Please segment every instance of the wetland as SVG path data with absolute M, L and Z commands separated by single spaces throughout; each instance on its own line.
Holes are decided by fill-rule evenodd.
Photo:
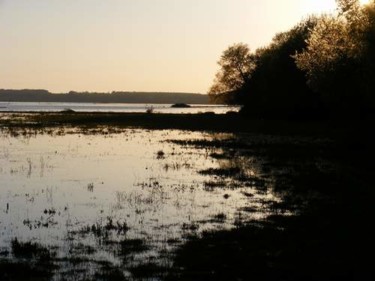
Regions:
M 344 138 L 336 134 L 316 133 L 313 125 L 309 135 L 299 128 L 295 134 L 279 132 L 280 126 L 271 130 L 263 123 L 250 130 L 203 130 L 204 123 L 191 125 L 191 119 L 200 118 L 208 122 L 241 117 L 206 115 L 177 117 L 190 125 L 170 121 L 157 128 L 160 116 L 150 115 L 19 114 L 1 114 L 0 154 L 0 280 L 302 280 L 373 280 L 373 260 L 366 257 L 373 252 L 371 222 L 374 215 L 371 158 L 373 151 L 370 138 Z M 153 128 L 142 118 L 155 118 Z M 134 122 L 139 117 L 145 125 Z M 302 127 L 298 123 L 293 129 Z

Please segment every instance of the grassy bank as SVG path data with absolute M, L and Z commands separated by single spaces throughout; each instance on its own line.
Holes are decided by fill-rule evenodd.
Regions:
M 219 114 L 210 113 L 194 114 L 158 114 L 136 113 L 86 113 L 70 112 L 48 113 L 23 113 L 5 112 L 0 114 L 0 127 L 27 128 L 37 128 L 67 126 L 83 126 L 87 127 L 110 126 L 124 128 L 131 127 L 135 128 L 156 129 L 175 129 L 199 131 L 204 130 L 208 131 L 231 132 L 243 132 L 277 134 L 286 135 L 290 134 L 311 135 L 326 135 L 347 130 L 349 128 L 364 129 L 368 126 L 362 123 L 352 122 L 353 123 L 343 122 L 309 121 L 267 120 L 259 119 L 249 119 L 237 113 Z

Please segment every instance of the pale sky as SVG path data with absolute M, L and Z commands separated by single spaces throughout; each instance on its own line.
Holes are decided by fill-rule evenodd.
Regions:
M 309 14 L 333 11 L 335 7 L 335 0 L 0 0 L 0 89 L 46 89 L 52 92 L 85 91 L 109 92 L 122 90 L 127 91 L 191 92 L 206 93 L 209 88 L 218 69 L 217 62 L 222 52 L 230 45 L 240 42 L 248 44 L 252 50 L 268 44 L 275 33 L 287 30 Z

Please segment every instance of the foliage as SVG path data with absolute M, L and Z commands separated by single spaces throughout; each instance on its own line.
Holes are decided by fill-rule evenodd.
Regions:
M 365 107 L 372 107 L 375 105 L 373 97 L 370 93 L 373 89 L 374 65 L 373 67 L 374 56 L 372 51 L 374 47 L 374 2 L 366 6 L 361 6 L 357 0 L 338 0 L 338 15 L 327 15 L 320 18 L 317 24 L 313 29 L 307 43 L 307 47 L 305 51 L 295 56 L 297 66 L 306 73 L 308 84 L 311 88 L 332 111 L 347 114 L 349 110 L 359 111 Z
M 375 86 L 375 51 L 375 0 L 366 5 L 361 5 L 359 0 L 337 0 L 337 13 L 329 15 L 313 16 L 304 20 L 288 31 L 277 34 L 268 46 L 251 53 L 246 45 L 242 44 L 233 45 L 225 51 L 219 63 L 221 68 L 210 91 L 211 97 L 218 98 L 224 97 L 226 102 L 245 105 L 242 112 L 248 115 L 265 118 L 308 118 L 345 117 L 349 118 L 369 116 L 375 111 L 375 98 L 373 94 Z
M 253 115 L 269 116 L 271 117 L 283 115 L 285 116 L 293 112 L 301 111 L 301 109 L 307 103 L 311 103 L 311 92 L 306 83 L 306 79 L 303 72 L 297 68 L 292 56 L 302 51 L 306 46 L 306 40 L 309 36 L 311 28 L 315 26 L 317 19 L 316 17 L 310 17 L 300 23 L 290 30 L 276 35 L 269 46 L 256 51 L 256 66 L 251 79 L 247 85 L 246 95 L 242 97 L 247 113 Z
M 249 81 L 252 72 L 255 66 L 254 61 L 254 57 L 250 54 L 250 50 L 247 45 L 242 43 L 238 43 L 231 46 L 226 50 L 223 53 L 218 63 L 221 68 L 216 75 L 216 78 L 214 82 L 209 91 L 210 99 L 215 102 L 219 101 L 223 101 L 230 102 L 229 96 L 243 88 L 244 85 Z

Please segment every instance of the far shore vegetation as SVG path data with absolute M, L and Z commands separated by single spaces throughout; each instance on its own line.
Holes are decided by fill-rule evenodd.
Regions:
M 65 102 L 88 103 L 143 103 L 166 104 L 184 103 L 189 104 L 205 104 L 209 103 L 209 97 L 206 95 L 195 93 L 184 93 L 162 92 L 135 92 L 115 91 L 107 93 L 95 92 L 81 92 L 71 91 L 67 93 L 52 93 L 46 90 L 40 89 L 28 89 L 18 90 L 0 89 L 0 103 L 3 102 Z

